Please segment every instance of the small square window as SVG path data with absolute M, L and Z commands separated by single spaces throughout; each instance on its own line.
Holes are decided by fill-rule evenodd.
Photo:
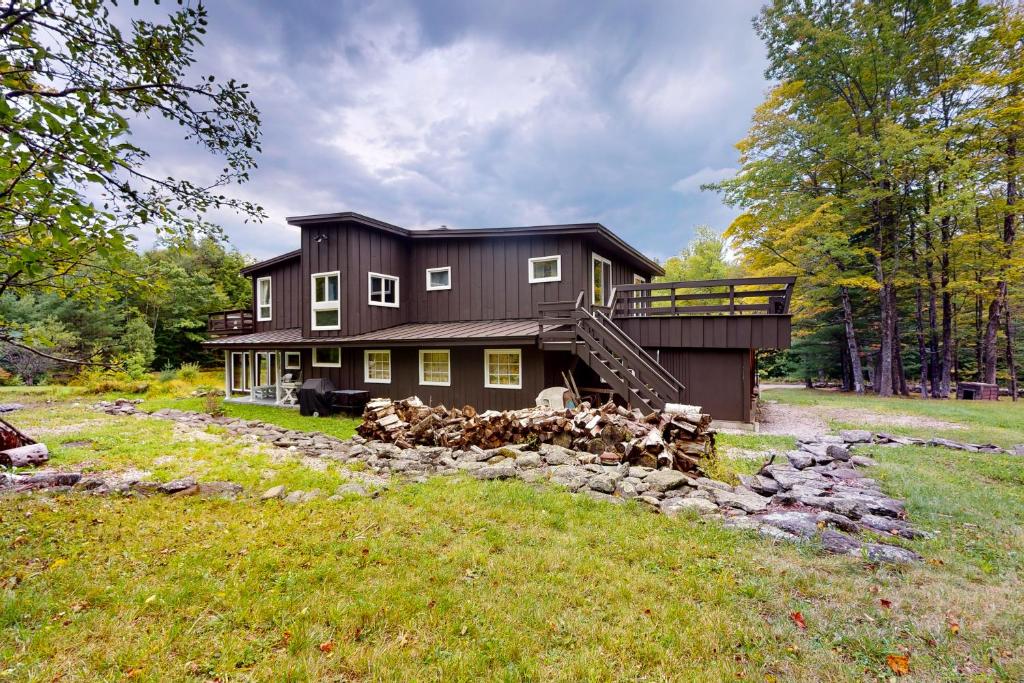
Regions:
M 560 270 L 561 258 L 560 254 L 552 256 L 529 258 L 529 283 L 535 283 L 552 282 L 561 280 L 561 274 Z
M 315 347 L 313 350 L 313 360 L 312 365 L 315 367 L 341 367 L 341 357 L 340 348 L 336 347 Z
M 450 386 L 450 351 L 446 350 L 419 350 L 419 383 L 423 385 Z
M 298 351 L 286 351 L 284 354 L 284 368 L 287 370 L 301 370 L 301 353 Z
M 371 272 L 368 274 L 369 280 L 369 304 L 378 306 L 399 307 L 399 278 L 394 276 L 380 274 Z
M 364 381 L 368 383 L 390 383 L 391 379 L 391 354 L 390 350 L 364 350 Z
M 522 366 L 520 349 L 485 349 L 485 388 L 522 389 Z
M 429 291 L 442 290 L 451 290 L 451 267 L 442 267 L 440 268 L 431 268 L 426 270 L 426 289 Z

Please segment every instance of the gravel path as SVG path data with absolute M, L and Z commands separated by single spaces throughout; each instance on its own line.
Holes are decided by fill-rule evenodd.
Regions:
M 964 425 L 917 415 L 882 413 L 862 408 L 818 406 L 797 406 L 774 402 L 767 402 L 761 405 L 760 433 L 768 435 L 786 435 L 798 438 L 809 438 L 829 432 L 829 420 L 861 424 L 875 429 L 896 426 L 909 426 L 939 430 L 951 430 L 964 429 Z

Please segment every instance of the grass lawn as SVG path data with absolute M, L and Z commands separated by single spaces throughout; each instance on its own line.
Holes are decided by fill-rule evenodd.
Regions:
M 518 482 L 441 479 L 394 487 L 375 499 L 317 500 L 305 505 L 179 498 L 7 497 L 0 500 L 0 680 L 561 680 L 806 681 L 889 680 L 888 655 L 909 653 L 912 680 L 1024 680 L 1024 458 L 962 453 L 935 448 L 877 448 L 877 475 L 888 492 L 905 499 L 913 522 L 937 535 L 910 543 L 927 561 L 904 568 L 871 566 L 858 559 L 822 555 L 809 548 L 772 542 L 694 518 L 668 519 L 631 504 L 620 507 Z M 188 433 L 165 421 L 106 416 L 88 410 L 80 396 L 36 403 L 9 417 L 52 445 L 55 465 L 85 464 L 98 469 L 143 468 L 162 480 L 185 475 L 236 481 L 256 492 L 275 483 L 331 491 L 348 473 L 336 464 L 319 469 L 216 433 Z M 741 448 L 786 447 L 783 439 L 745 436 L 722 438 Z M 986 414 L 973 429 L 1000 431 L 1003 418 Z M 301 419 L 295 412 L 264 407 L 273 422 Z M 171 406 L 170 399 L 154 399 L 147 407 Z M 984 408 L 993 412 L 1013 407 L 1004 402 Z M 807 623 L 804 631 L 790 615 L 796 611 Z

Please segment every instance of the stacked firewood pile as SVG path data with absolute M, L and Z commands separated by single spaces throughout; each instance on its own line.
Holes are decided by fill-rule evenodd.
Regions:
M 671 468 L 685 472 L 699 470 L 701 459 L 714 454 L 714 432 L 709 429 L 711 417 L 695 406 L 671 405 L 663 412 L 646 414 L 609 403 L 593 408 L 587 401 L 574 409 L 529 408 L 511 411 L 489 411 L 478 413 L 471 405 L 460 408 L 430 407 L 415 397 L 402 400 L 374 399 L 367 404 L 358 433 L 365 438 L 393 443 L 402 448 L 427 445 L 461 449 L 494 449 L 508 444 L 535 443 L 550 443 L 568 448 L 599 454 L 603 463 L 627 462 L 650 467 Z

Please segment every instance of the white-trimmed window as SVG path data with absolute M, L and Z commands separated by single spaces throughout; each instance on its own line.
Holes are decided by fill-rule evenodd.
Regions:
M 611 262 L 607 259 L 595 253 L 592 253 L 591 298 L 592 305 L 601 306 L 606 306 L 609 302 L 609 298 L 611 286 Z
M 284 351 L 284 369 L 289 370 L 301 370 L 301 353 L 298 351 Z
M 367 383 L 382 383 L 386 384 L 391 382 L 391 350 L 372 349 L 374 350 L 364 350 L 364 381 Z
M 485 388 L 522 389 L 522 362 L 520 349 L 484 349 L 485 369 Z
M 528 265 L 529 283 L 537 283 L 561 281 L 561 255 L 548 256 L 531 258 L 528 261 Z
M 230 371 L 230 380 L 229 384 L 232 392 L 249 392 L 251 389 L 250 356 L 249 352 L 231 352 L 230 357 L 231 364 Z
M 318 273 L 311 276 L 312 321 L 311 330 L 340 330 L 340 274 L 337 270 L 332 272 Z
M 272 318 L 272 280 L 270 276 L 258 278 L 256 282 L 257 304 L 257 321 L 270 321 Z
M 338 347 L 313 347 L 312 367 L 341 367 L 341 349 Z
M 446 349 L 425 349 L 419 351 L 419 385 L 450 386 L 451 382 L 450 361 L 450 351 Z
M 440 267 L 436 268 L 430 268 L 426 269 L 426 291 L 451 290 L 451 267 Z
M 369 287 L 369 305 L 392 307 L 399 307 L 399 277 L 370 272 L 368 273 Z

